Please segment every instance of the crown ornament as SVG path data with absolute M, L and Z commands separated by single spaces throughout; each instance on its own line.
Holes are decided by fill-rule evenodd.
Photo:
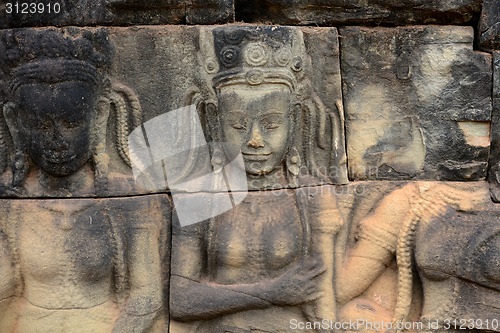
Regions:
M 24 29 L 6 30 L 2 35 L 0 63 L 7 70 L 11 77 L 10 88 L 12 93 L 23 84 L 43 82 L 48 83 L 54 83 L 73 80 L 89 82 L 96 85 L 99 81 L 100 72 L 108 67 L 111 61 L 112 47 L 104 28 L 93 31 L 71 27 L 60 29 L 53 28 L 43 29 Z
M 209 59 L 205 65 L 206 72 L 213 75 L 212 79 L 213 87 L 216 90 L 228 85 L 245 84 L 253 86 L 263 84 L 283 84 L 289 87 L 291 91 L 297 90 L 297 85 L 302 76 L 304 69 L 304 55 L 302 37 L 296 30 L 285 27 L 271 26 L 228 26 L 213 29 L 213 50 L 216 59 Z

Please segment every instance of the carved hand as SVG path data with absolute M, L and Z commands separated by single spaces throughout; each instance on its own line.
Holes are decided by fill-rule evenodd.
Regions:
M 317 278 L 323 274 L 326 270 L 322 263 L 317 260 L 312 260 L 305 263 L 297 263 L 285 273 L 279 277 L 270 281 L 269 289 L 265 296 L 268 301 L 276 305 L 296 305 L 310 302 L 318 299 L 321 295 L 318 289 L 318 285 Z

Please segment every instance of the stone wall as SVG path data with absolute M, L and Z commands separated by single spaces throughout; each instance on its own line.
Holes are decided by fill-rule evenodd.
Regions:
M 500 332 L 500 169 L 500 0 L 295 0 L 77 0 L 35 0 L 28 2 L 0 1 L 0 283 L 0 333 L 103 332 L 240 333 L 261 332 Z

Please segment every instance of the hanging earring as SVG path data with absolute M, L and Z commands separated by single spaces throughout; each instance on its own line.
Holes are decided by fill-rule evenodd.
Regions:
M 290 148 L 286 161 L 286 164 L 290 186 L 294 188 L 298 187 L 298 184 L 297 179 L 300 171 L 301 161 L 300 155 L 296 147 L 294 146 Z

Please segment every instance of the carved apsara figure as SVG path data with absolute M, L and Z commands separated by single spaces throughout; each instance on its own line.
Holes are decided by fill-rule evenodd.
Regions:
M 107 199 L 68 199 L 4 200 L 0 206 L 0 300 L 3 310 L 0 314 L 1 332 L 37 333 L 62 332 L 163 332 L 165 315 L 163 307 L 164 279 L 164 263 L 168 263 L 168 228 L 170 205 L 166 195 Z M 9 132 L 2 131 L 2 148 L 12 145 L 12 155 L 8 148 L 4 156 L 11 158 L 6 194 L 29 196 L 73 196 L 106 195 L 111 188 L 130 190 L 125 177 L 109 179 L 110 156 L 106 143 L 109 109 L 115 109 L 116 158 L 127 161 L 126 141 L 129 123 L 140 122 L 140 105 L 129 88 L 112 85 L 104 70 L 110 63 L 110 43 L 105 29 L 49 28 L 12 30 L 4 31 L 2 38 L 2 59 L 10 70 L 10 99 L 4 106 L 4 113 Z M 134 121 L 130 121 L 126 101 L 130 102 Z
M 37 333 L 64 332 L 161 332 L 165 330 L 163 302 L 163 262 L 168 263 L 167 253 L 168 235 L 165 225 L 169 218 L 170 204 L 166 196 L 155 195 L 143 197 L 107 199 L 81 199 L 15 200 L 3 201 L 1 206 L 2 216 L 0 220 L 2 261 L 0 266 L 2 300 L 6 305 L 0 315 L 1 332 Z
M 187 322 L 191 332 L 289 332 L 293 321 L 302 323 L 325 319 L 335 321 L 339 310 L 336 305 L 346 303 L 363 292 L 381 273 L 394 255 L 399 225 L 385 207 L 362 223 L 359 240 L 345 260 L 335 261 L 335 238 L 345 222 L 337 207 L 334 186 L 299 187 L 310 184 L 319 184 L 324 177 L 315 162 L 312 148 L 320 143 L 322 124 L 327 116 L 336 118 L 332 123 L 340 124 L 341 112 L 328 116 L 307 81 L 308 61 L 300 31 L 294 28 L 251 26 L 218 27 L 201 36 L 201 45 L 214 44 L 202 52 L 207 73 L 212 74 L 213 100 L 205 95 L 198 99 L 209 123 L 208 131 L 212 140 L 232 143 L 241 149 L 250 189 L 290 188 L 249 193 L 243 202 L 231 210 L 202 223 L 182 227 L 174 224 L 173 237 L 170 309 L 172 318 L 180 322 Z M 212 163 L 223 161 L 218 155 L 224 152 L 213 151 Z M 332 143 L 339 138 L 341 128 L 334 128 Z M 179 330 L 174 322 L 170 330 Z
M 7 184 L 7 194 L 31 196 L 76 196 L 103 195 L 113 192 L 130 194 L 130 188 L 125 177 L 116 172 L 112 175 L 117 181 L 107 182 L 110 177 L 110 156 L 107 146 L 108 137 L 115 137 L 114 147 L 123 161 L 122 170 L 127 170 L 126 164 L 130 165 L 127 147 L 128 129 L 139 125 L 141 120 L 140 104 L 130 88 L 112 82 L 106 71 L 111 62 L 112 48 L 105 30 L 90 31 L 74 28 L 55 29 L 49 28 L 38 30 L 30 29 L 8 30 L 2 33 L 2 68 L 7 69 L 10 77 L 9 99 L 3 106 L 3 112 L 8 130 L 3 128 L 0 142 L 2 155 L 1 172 L 10 166 L 3 178 Z M 109 136 L 107 130 L 110 120 L 114 121 L 115 134 Z M 110 116 L 110 109 L 115 110 L 114 117 Z

